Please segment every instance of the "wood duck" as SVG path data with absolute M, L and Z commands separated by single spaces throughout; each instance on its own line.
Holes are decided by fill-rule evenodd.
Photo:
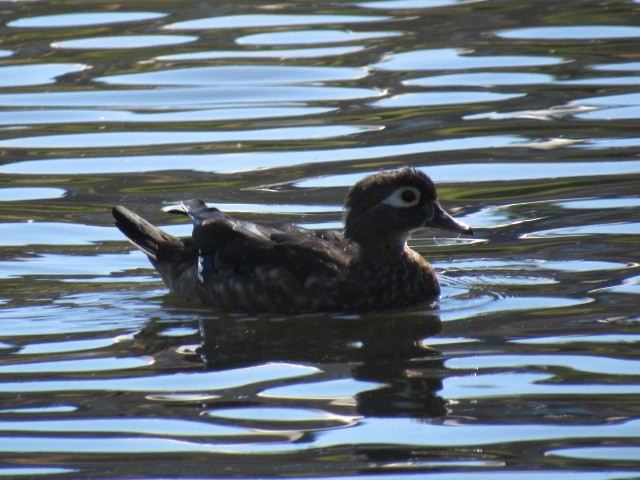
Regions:
M 122 206 L 113 207 L 116 225 L 133 244 L 145 252 L 171 292 L 185 299 L 211 305 L 221 311 L 292 313 L 317 312 L 362 312 L 406 307 L 435 300 L 441 291 L 434 270 L 422 256 L 407 246 L 407 239 L 412 231 L 425 227 L 435 227 L 463 234 L 473 234 L 469 226 L 456 220 L 440 207 L 434 184 L 427 175 L 414 168 L 405 167 L 400 169 L 375 173 L 356 183 L 346 198 L 344 231 L 314 231 L 293 225 L 253 223 L 234 219 L 200 200 L 182 201 L 183 213 L 189 216 L 194 225 L 192 237 L 179 238 L 168 234 Z

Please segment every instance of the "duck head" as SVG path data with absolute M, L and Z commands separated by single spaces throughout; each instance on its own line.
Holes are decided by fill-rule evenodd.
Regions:
M 356 183 L 351 189 L 346 199 L 345 238 L 360 244 L 378 244 L 403 246 L 412 231 L 425 227 L 439 228 L 462 234 L 473 235 L 471 227 L 453 218 L 440 206 L 434 184 L 426 174 L 414 168 L 406 167 L 400 169 L 375 173 Z

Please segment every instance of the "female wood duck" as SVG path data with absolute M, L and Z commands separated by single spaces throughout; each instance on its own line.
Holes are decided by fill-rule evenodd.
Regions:
M 185 299 L 209 304 L 223 311 L 298 313 L 307 312 L 359 312 L 406 307 L 434 300 L 441 292 L 434 270 L 423 257 L 406 245 L 411 231 L 428 226 L 472 235 L 471 228 L 451 217 L 439 204 L 434 184 L 428 176 L 416 169 L 406 167 L 397 170 L 377 172 L 354 184 L 347 197 L 344 231 L 314 231 L 291 225 L 269 225 L 236 220 L 199 200 L 182 201 L 182 207 L 194 224 L 193 237 L 177 238 L 164 232 L 124 207 L 116 206 L 113 211 L 117 227 L 139 248 L 145 252 L 171 292 Z

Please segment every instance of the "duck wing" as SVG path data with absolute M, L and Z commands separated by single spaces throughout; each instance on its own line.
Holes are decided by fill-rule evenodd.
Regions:
M 269 225 L 234 219 L 215 208 L 209 207 L 199 199 L 182 202 L 184 210 L 194 223 L 193 238 L 195 244 L 200 250 L 200 266 L 203 276 L 211 277 L 220 276 L 226 277 L 250 274 L 259 267 L 287 272 L 294 276 L 302 286 L 309 277 L 337 277 L 343 272 L 349 261 L 347 244 L 336 236 L 326 239 L 319 233 L 296 226 L 279 224 Z

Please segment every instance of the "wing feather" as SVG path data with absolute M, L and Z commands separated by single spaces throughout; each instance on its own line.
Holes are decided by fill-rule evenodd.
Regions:
M 345 252 L 345 242 L 338 241 L 336 235 L 325 238 L 315 232 L 300 227 L 288 225 L 267 225 L 234 219 L 214 208 L 209 207 L 199 199 L 182 202 L 183 208 L 194 224 L 193 239 L 202 254 L 210 256 L 213 260 L 206 264 L 215 270 L 215 264 L 232 266 L 237 275 L 250 273 L 259 267 L 269 267 L 291 273 L 302 286 L 308 276 L 321 276 L 336 277 L 347 266 L 349 257 Z M 229 268 L 225 268 L 225 273 L 228 277 Z

